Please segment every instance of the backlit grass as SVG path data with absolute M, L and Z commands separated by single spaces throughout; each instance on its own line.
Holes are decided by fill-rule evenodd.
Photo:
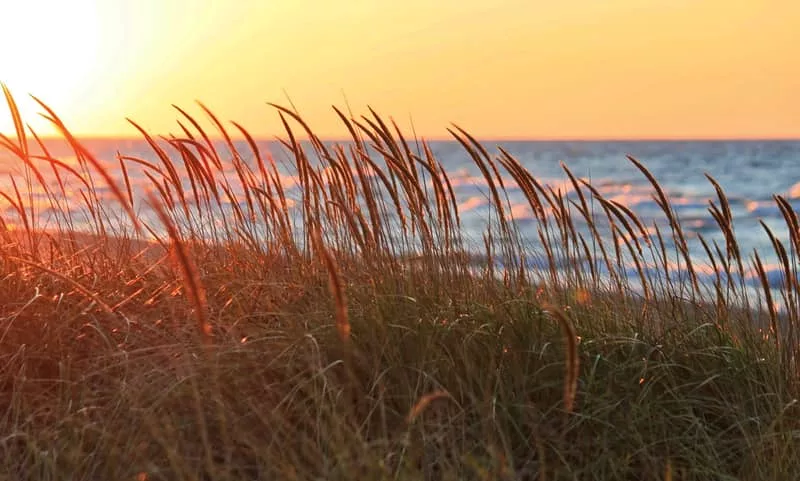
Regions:
M 159 164 L 120 153 L 118 176 L 77 141 L 54 113 L 42 104 L 45 114 L 74 150 L 76 164 L 55 158 L 20 118 L 10 93 L 4 89 L 17 132 L 0 140 L 26 172 L 0 194 L 13 213 L 0 220 L 0 467 L 1 479 L 117 480 L 352 479 L 574 479 L 587 480 L 792 479 L 800 470 L 800 411 L 797 404 L 798 218 L 783 198 L 775 196 L 791 234 L 784 242 L 764 226 L 782 266 L 785 283 L 771 288 L 759 254 L 740 252 L 723 187 L 709 209 L 725 239 L 725 245 L 703 241 L 709 259 L 702 267 L 689 254 L 685 235 L 664 191 L 639 160 L 630 159 L 651 182 L 669 229 L 646 225 L 625 206 L 607 199 L 564 167 L 576 193 L 571 198 L 542 184 L 505 150 L 495 157 L 465 131 L 453 126 L 452 134 L 482 173 L 492 202 L 491 223 L 482 239 L 465 239 L 449 175 L 422 140 L 405 138 L 397 127 L 374 113 L 355 120 L 337 110 L 353 141 L 331 146 L 320 141 L 299 114 L 273 105 L 285 123 L 284 147 L 301 195 L 293 199 L 275 161 L 236 123 L 229 129 L 203 106 L 212 131 L 179 108 L 179 134 L 155 140 L 142 128 Z M 537 218 L 537 239 L 526 238 L 510 216 L 505 191 L 510 178 L 524 192 Z M 134 172 L 149 179 L 149 192 L 131 185 Z M 747 291 L 743 278 L 755 272 L 762 288 Z M 527 269 L 524 260 L 543 254 L 542 269 Z M 239 151 L 232 134 L 245 137 L 249 150 Z M 678 281 L 669 272 L 676 264 L 688 275 Z

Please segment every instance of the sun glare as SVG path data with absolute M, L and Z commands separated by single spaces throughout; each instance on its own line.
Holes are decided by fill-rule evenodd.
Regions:
M 99 67 L 96 61 L 99 45 L 99 28 L 95 0 L 31 0 L 27 1 L 2 1 L 3 26 L 0 30 L 0 49 L 2 56 L 0 67 L 0 81 L 6 84 L 12 91 L 25 121 L 40 133 L 46 135 L 53 133 L 48 122 L 35 114 L 41 110 L 27 94 L 33 94 L 47 103 L 57 112 L 72 112 L 80 108 L 81 98 L 91 91 L 91 77 Z M 4 103 L 0 111 L 0 132 L 7 135 L 13 133 L 13 124 Z

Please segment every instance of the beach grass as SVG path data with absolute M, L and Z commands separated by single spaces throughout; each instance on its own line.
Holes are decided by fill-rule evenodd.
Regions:
M 205 122 L 178 108 L 180 134 L 155 138 L 135 124 L 160 163 L 119 153 L 119 176 L 87 150 L 43 102 L 41 108 L 75 153 L 75 163 L 54 157 L 19 115 L 11 93 L 3 89 L 17 131 L 0 139 L 25 172 L 0 194 L 13 215 L 0 221 L 0 479 L 83 480 L 249 480 L 253 479 L 532 480 L 789 480 L 800 471 L 800 408 L 797 403 L 798 218 L 784 198 L 776 196 L 791 236 L 782 240 L 764 225 L 783 270 L 783 284 L 771 285 L 759 253 L 740 252 L 725 192 L 710 176 L 719 198 L 708 207 L 724 238 L 724 245 L 701 239 L 709 259 L 701 266 L 689 254 L 685 234 L 666 194 L 641 161 L 629 159 L 650 181 L 669 228 L 650 225 L 564 168 L 573 189 L 571 197 L 542 183 L 505 149 L 498 156 L 456 125 L 450 131 L 481 172 L 491 204 L 491 220 L 482 239 L 465 239 L 450 176 L 423 140 L 407 138 L 394 123 L 374 113 L 356 119 L 336 110 L 353 139 L 333 145 L 321 141 L 296 111 L 275 105 L 286 129 L 282 141 L 300 197 L 291 197 L 285 174 L 240 124 L 228 128 L 202 105 Z M 522 189 L 537 220 L 536 253 L 509 213 L 508 183 Z M 133 188 L 134 169 L 148 180 L 148 190 Z M 747 274 L 761 280 L 755 294 L 744 285 Z M 537 254 L 545 260 L 537 270 L 524 262 Z M 676 264 L 687 274 L 679 279 L 670 273 Z M 230 138 L 245 138 L 247 152 Z

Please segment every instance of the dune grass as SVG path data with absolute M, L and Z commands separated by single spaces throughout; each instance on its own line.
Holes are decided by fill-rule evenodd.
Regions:
M 75 153 L 76 165 L 51 156 L 35 132 L 25 126 L 7 89 L 3 88 L 17 132 L 0 141 L 24 166 L 25 175 L 0 194 L 15 213 L 0 226 L 0 479 L 130 480 L 338 479 L 623 480 L 792 479 L 800 470 L 800 411 L 797 404 L 798 218 L 783 197 L 774 197 L 793 235 L 784 243 L 764 225 L 784 269 L 784 285 L 771 289 L 760 255 L 740 252 L 724 190 L 714 182 L 719 198 L 708 207 L 726 240 L 725 245 L 704 241 L 712 280 L 702 283 L 684 233 L 664 191 L 640 161 L 630 159 L 651 182 L 670 229 L 646 225 L 625 206 L 607 199 L 564 167 L 577 196 L 569 197 L 541 183 L 506 151 L 496 156 L 458 126 L 450 131 L 482 173 L 493 206 L 480 257 L 463 233 L 449 174 L 422 140 L 407 140 L 395 124 L 375 114 L 355 119 L 337 110 L 353 141 L 334 145 L 323 143 L 295 111 L 273 105 L 286 129 L 282 145 L 291 159 L 301 198 L 292 199 L 274 159 L 237 123 L 229 129 L 202 105 L 213 132 L 184 110 L 178 109 L 180 134 L 156 139 L 137 126 L 161 164 L 120 154 L 118 177 L 81 144 L 43 102 L 42 109 Z M 524 192 L 537 219 L 538 244 L 547 262 L 537 271 L 525 267 L 534 252 L 511 217 L 505 192 L 511 179 Z M 757 296 L 746 290 L 743 278 L 753 271 L 763 282 Z M 134 168 L 151 182 L 147 192 L 131 187 Z M 677 262 L 689 276 L 677 281 L 668 271 Z M 247 152 L 231 140 L 232 132 L 247 139 Z M 76 219 L 76 202 L 89 217 Z

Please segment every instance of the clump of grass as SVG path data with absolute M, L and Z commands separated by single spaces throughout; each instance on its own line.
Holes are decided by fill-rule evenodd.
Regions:
M 14 214 L 1 218 L 0 289 L 0 444 L 0 469 L 5 477 L 33 479 L 783 479 L 800 468 L 797 366 L 797 234 L 786 245 L 765 227 L 784 269 L 784 286 L 773 291 L 758 253 L 746 260 L 737 243 L 724 189 L 711 177 L 719 199 L 708 207 L 724 236 L 725 248 L 701 239 L 714 272 L 709 289 L 701 282 L 670 200 L 642 162 L 630 159 L 650 181 L 670 230 L 645 225 L 628 207 L 605 198 L 590 183 L 565 170 L 577 198 L 543 184 L 506 150 L 495 156 L 459 126 L 450 131 L 486 181 L 492 208 L 484 238 L 485 262 L 476 264 L 475 245 L 464 237 L 451 178 L 424 140 L 408 141 L 394 123 L 375 114 L 354 119 L 336 110 L 352 137 L 351 142 L 328 145 L 291 109 L 275 106 L 287 132 L 281 143 L 292 162 L 293 190 L 270 152 L 262 151 L 243 126 L 232 124 L 245 141 L 239 144 L 208 108 L 201 107 L 216 132 L 206 131 L 199 120 L 178 107 L 180 134 L 156 139 L 135 123 L 159 163 L 120 154 L 118 173 L 92 155 L 45 104 L 41 104 L 77 158 L 75 167 L 52 156 L 34 131 L 24 125 L 10 92 L 3 88 L 15 127 L 15 137 L 0 136 L 2 147 L 22 162 L 23 180 L 1 195 Z M 539 245 L 547 261 L 541 270 L 526 269 L 524 259 L 536 256 L 511 216 L 506 190 L 512 181 L 522 190 L 536 218 Z M 798 218 L 782 197 L 775 198 L 792 233 L 797 233 Z M 740 281 L 751 268 L 763 286 L 754 298 Z M 689 279 L 677 280 L 668 272 L 675 261 L 685 266 Z M 132 188 L 133 175 L 149 179 L 149 193 Z M 625 272 L 633 266 L 640 289 Z M 46 204 L 32 196 L 43 191 Z

